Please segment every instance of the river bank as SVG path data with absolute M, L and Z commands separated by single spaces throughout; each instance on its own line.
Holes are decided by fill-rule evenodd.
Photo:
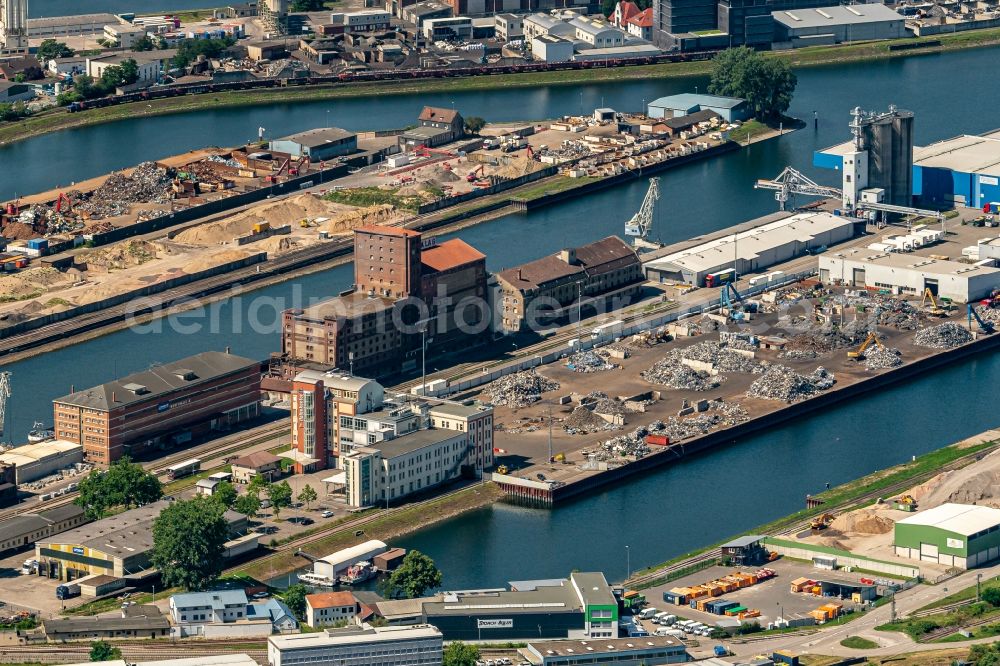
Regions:
M 568 71 L 475 76 L 466 78 L 358 83 L 300 88 L 207 94 L 149 101 L 91 110 L 71 115 L 63 109 L 54 109 L 15 123 L 0 124 L 0 145 L 66 129 L 103 124 L 136 117 L 186 113 L 211 108 L 225 108 L 306 102 L 387 95 L 446 93 L 634 80 L 652 80 L 704 75 L 710 71 L 710 61 L 700 61 Z M 985 29 L 953 34 L 884 42 L 872 42 L 812 47 L 770 54 L 797 68 L 906 57 L 1000 45 L 1000 29 Z

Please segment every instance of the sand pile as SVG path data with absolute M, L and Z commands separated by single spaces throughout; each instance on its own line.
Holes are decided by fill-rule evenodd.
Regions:
M 42 294 L 54 286 L 62 284 L 70 285 L 75 278 L 50 267 L 38 267 L 27 269 L 15 274 L 0 274 L 0 300 L 16 300 Z
M 892 531 L 894 526 L 894 521 L 890 518 L 880 515 L 873 510 L 866 510 L 862 509 L 837 516 L 829 528 L 842 533 L 869 534 L 883 534 Z
M 274 236 L 263 240 L 255 242 L 249 246 L 258 251 L 264 251 L 270 254 L 276 254 L 285 252 L 298 244 L 291 236 Z
M 307 193 L 272 203 L 263 205 L 219 221 L 194 227 L 181 232 L 173 238 L 177 242 L 194 245 L 211 245 L 230 242 L 235 238 L 251 233 L 254 223 L 267 222 L 273 227 L 280 227 L 288 225 L 297 226 L 302 219 L 329 215 L 333 207 L 319 197 Z
M 102 248 L 81 254 L 80 261 L 87 264 L 88 268 L 99 267 L 109 270 L 120 270 L 132 266 L 137 266 L 158 258 L 165 249 L 155 243 L 143 240 L 131 239 Z
M 3 236 L 11 240 L 26 240 L 36 238 L 39 234 L 35 232 L 31 226 L 20 222 L 14 222 L 6 225 L 3 229 Z
M 349 210 L 333 215 L 326 225 L 325 231 L 332 234 L 348 232 L 361 225 L 376 224 L 386 224 L 397 220 L 400 216 L 393 205 L 387 204 L 380 204 L 362 208 Z

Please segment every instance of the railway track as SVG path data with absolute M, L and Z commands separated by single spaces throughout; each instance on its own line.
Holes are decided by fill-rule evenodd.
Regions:
M 134 640 L 113 640 L 107 641 L 121 649 L 123 658 L 130 663 L 141 661 L 149 661 L 229 654 L 246 654 L 259 663 L 267 664 L 266 648 L 257 647 L 246 639 L 235 639 L 231 641 L 204 640 L 163 643 L 156 641 L 148 641 L 146 645 Z M 34 662 L 59 664 L 74 661 L 85 662 L 89 660 L 90 642 L 73 642 L 73 643 L 14 646 L 5 646 L 0 649 L 0 659 L 3 663 Z
M 158 475 L 165 473 L 168 467 L 183 461 L 202 455 L 209 454 L 214 458 L 242 451 L 257 444 L 273 439 L 278 435 L 289 430 L 289 426 L 280 424 L 266 424 L 255 429 L 233 435 L 221 443 L 216 440 L 143 464 L 144 469 Z M 59 507 L 72 503 L 80 493 L 73 490 L 46 502 L 31 502 L 0 513 L 0 521 L 20 515 Z
M 987 455 L 988 450 L 980 450 L 958 458 L 943 466 L 866 493 L 862 495 L 835 505 L 824 504 L 816 508 L 816 513 L 841 513 L 856 506 L 861 505 L 881 497 L 892 496 L 922 483 L 942 472 L 959 469 Z M 647 574 L 630 578 L 626 583 L 631 586 L 649 585 L 660 579 L 685 570 L 707 561 L 717 559 L 714 548 Z M 767 536 L 786 536 L 809 529 L 809 520 L 803 520 L 767 534 Z

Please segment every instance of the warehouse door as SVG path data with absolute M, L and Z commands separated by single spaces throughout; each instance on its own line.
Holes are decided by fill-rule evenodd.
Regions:
M 938 296 L 938 291 L 939 285 L 938 280 L 934 279 L 925 279 L 924 284 L 925 284 L 925 288 L 930 290 L 932 294 L 936 297 Z
M 921 552 L 921 560 L 926 561 L 939 562 L 939 549 L 938 545 L 934 544 L 921 543 L 920 554 Z
M 866 277 L 864 269 L 854 268 L 853 271 L 853 286 L 858 287 L 865 287 L 865 279 Z

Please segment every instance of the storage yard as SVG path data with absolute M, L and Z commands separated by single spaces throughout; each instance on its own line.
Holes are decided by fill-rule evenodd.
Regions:
M 569 347 L 563 361 L 495 381 L 475 397 L 496 407 L 496 446 L 505 451 L 496 461 L 504 466 L 496 477 L 516 497 L 516 487 L 531 488 L 523 497 L 569 496 L 576 485 L 588 486 L 605 472 L 643 461 L 636 468 L 652 467 L 651 457 L 682 455 L 698 448 L 697 438 L 764 417 L 774 417 L 791 404 L 847 389 L 863 381 L 969 343 L 984 335 L 983 328 L 952 300 L 921 299 L 916 295 L 821 284 L 814 280 L 785 286 L 742 301 L 732 296 L 731 307 L 670 324 L 648 335 L 615 340 L 614 344 L 575 354 Z M 953 255 L 981 230 L 954 221 L 942 241 L 920 249 L 909 262 L 927 261 L 926 254 Z M 975 302 L 975 313 L 987 324 L 1000 320 L 998 309 Z M 791 272 L 817 260 L 805 257 L 777 267 Z M 677 289 L 681 302 L 705 292 Z M 862 246 L 871 242 L 871 236 L 862 236 L 842 246 Z

